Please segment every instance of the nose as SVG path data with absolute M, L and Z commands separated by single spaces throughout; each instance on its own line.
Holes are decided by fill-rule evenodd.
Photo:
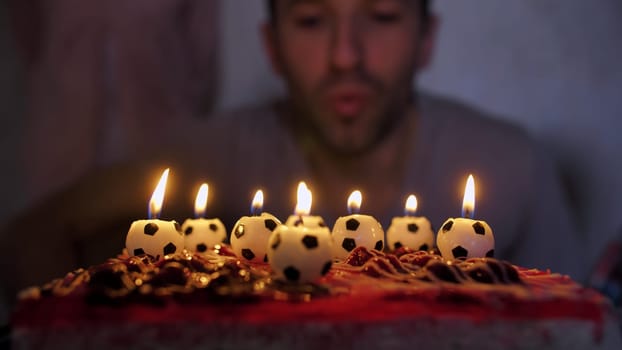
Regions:
M 357 29 L 354 21 L 343 21 L 335 25 L 333 32 L 331 62 L 334 69 L 338 71 L 347 71 L 357 68 L 361 62 L 362 56 L 360 38 L 360 34 Z

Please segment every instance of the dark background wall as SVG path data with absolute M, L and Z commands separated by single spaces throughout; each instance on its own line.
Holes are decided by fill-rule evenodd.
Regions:
M 0 197 L 1 201 L 0 208 L 0 223 L 22 205 L 20 172 L 18 162 L 17 146 L 22 133 L 23 123 L 23 116 L 25 105 L 25 88 L 23 72 L 14 47 L 13 38 L 9 29 L 9 18 L 5 2 L 1 2 L 0 7 L 0 116 L 1 120 L 0 137 Z

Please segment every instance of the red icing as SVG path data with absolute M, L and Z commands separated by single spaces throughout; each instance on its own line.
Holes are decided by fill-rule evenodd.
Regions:
M 214 302 L 205 301 L 205 296 L 198 293 L 168 299 L 161 306 L 145 303 L 125 303 L 120 306 L 110 305 L 89 305 L 84 300 L 85 289 L 82 283 L 65 297 L 54 296 L 23 300 L 13 318 L 13 325 L 17 327 L 60 327 L 89 320 L 93 324 L 114 322 L 169 323 L 179 320 L 209 324 L 226 322 L 252 324 L 270 324 L 314 322 L 375 322 L 422 317 L 435 319 L 456 318 L 479 322 L 493 319 L 498 320 L 571 319 L 592 321 L 597 327 L 597 338 L 602 332 L 604 320 L 608 312 L 606 300 L 596 291 L 582 287 L 568 277 L 540 270 L 516 268 L 521 282 L 516 284 L 498 284 L 435 282 L 424 282 L 431 277 L 413 277 L 426 271 L 424 267 L 429 262 L 444 263 L 441 258 L 425 253 L 405 253 L 400 256 L 356 249 L 344 263 L 334 264 L 332 269 L 319 283 L 331 291 L 331 295 L 293 295 L 273 290 L 259 292 L 256 299 L 236 299 L 235 296 Z M 68 288 L 73 282 L 72 275 L 64 278 L 62 285 Z M 256 264 L 251 269 L 264 271 L 269 269 L 268 265 Z M 207 263 L 202 258 L 188 264 Z M 454 270 L 458 265 L 448 264 Z M 485 267 L 488 260 L 482 260 Z M 158 266 L 166 266 L 162 261 Z

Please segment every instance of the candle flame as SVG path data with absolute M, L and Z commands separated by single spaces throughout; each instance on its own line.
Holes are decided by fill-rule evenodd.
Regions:
M 297 204 L 295 210 L 295 215 L 309 215 L 311 207 L 312 201 L 312 196 L 311 192 L 308 188 L 305 183 L 301 181 L 298 186 L 297 193 Z
M 360 191 L 356 190 L 350 194 L 350 195 L 348 199 L 348 211 L 350 214 L 357 213 L 361 210 L 360 209 L 362 202 L 362 195 Z
M 462 217 L 467 218 L 474 218 L 475 194 L 475 190 L 474 179 L 472 175 L 469 175 L 465 188 L 463 203 L 462 210 Z
M 205 183 L 203 183 L 198 190 L 195 202 L 195 217 L 197 218 L 201 218 L 205 216 L 207 200 L 208 198 L 208 185 Z
M 406 201 L 405 208 L 405 214 L 408 216 L 414 216 L 418 206 L 418 203 L 415 195 L 411 194 L 412 195 L 409 195 Z
M 263 207 L 264 197 L 263 192 L 262 190 L 258 190 L 255 194 L 252 202 L 251 209 L 251 214 L 254 215 L 259 215 L 261 212 Z
M 168 177 L 169 172 L 170 168 L 164 169 L 164 171 L 153 193 L 149 203 L 148 214 L 149 218 L 152 219 L 158 218 L 160 215 L 164 197 L 165 189 Z

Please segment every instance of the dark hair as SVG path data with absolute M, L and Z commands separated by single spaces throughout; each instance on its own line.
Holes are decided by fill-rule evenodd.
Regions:
M 430 15 L 430 10 L 431 0 L 419 0 L 421 15 L 424 23 L 426 23 Z M 267 3 L 268 13 L 270 22 L 274 24 L 276 23 L 276 0 L 268 0 Z

